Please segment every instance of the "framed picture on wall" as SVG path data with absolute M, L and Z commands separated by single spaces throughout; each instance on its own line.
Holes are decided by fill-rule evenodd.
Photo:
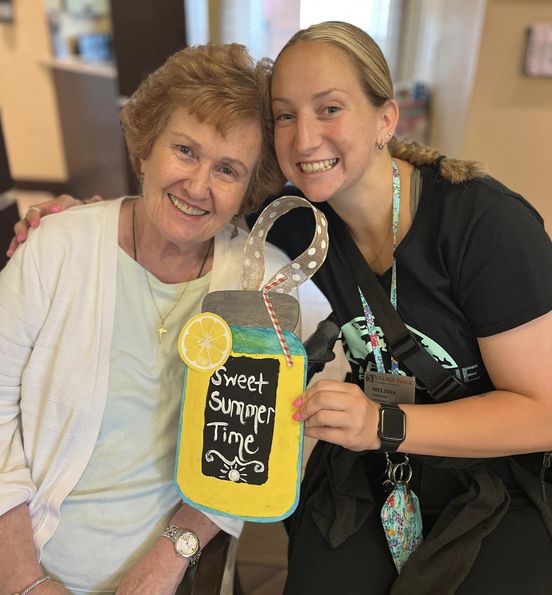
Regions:
M 0 21 L 7 22 L 13 22 L 13 7 L 12 0 L 0 0 Z
M 109 5 L 109 0 L 64 0 L 65 10 L 70 14 L 75 16 L 96 17 L 106 16 L 110 14 Z

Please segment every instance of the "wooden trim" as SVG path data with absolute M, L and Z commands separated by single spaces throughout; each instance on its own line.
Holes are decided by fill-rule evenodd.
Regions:
M 46 180 L 37 180 L 15 179 L 13 182 L 13 188 L 21 190 L 50 192 L 55 195 L 65 194 L 63 193 L 71 194 L 72 192 L 69 182 L 57 182 Z

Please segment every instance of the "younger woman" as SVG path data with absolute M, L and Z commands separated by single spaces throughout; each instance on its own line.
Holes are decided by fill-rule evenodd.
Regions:
M 552 448 L 552 247 L 538 214 L 523 198 L 483 173 L 477 164 L 445 158 L 433 149 L 400 143 L 394 136 L 399 114 L 385 57 L 367 34 L 347 23 L 326 22 L 297 33 L 282 50 L 273 67 L 272 92 L 276 153 L 284 175 L 324 212 L 329 219 L 330 245 L 327 261 L 314 279 L 329 299 L 339 322 L 352 372 L 350 382 L 319 381 L 297 399 L 295 419 L 304 421 L 306 435 L 320 440 L 307 468 L 300 506 L 291 523 L 287 594 L 398 594 L 411 595 L 552 593 L 552 487 L 538 475 L 550 459 L 542 454 Z M 349 267 L 349 256 L 335 234 L 336 226 L 344 226 L 413 335 L 445 367 L 466 385 L 468 397 L 436 402 L 421 384 L 396 398 L 398 428 L 386 428 L 371 371 L 413 376 L 405 366 L 392 361 L 379 322 L 371 320 L 371 295 L 361 295 Z M 379 516 L 386 497 L 386 451 L 396 449 L 398 454 L 388 455 L 398 464 L 409 455 L 412 474 L 410 488 L 419 496 L 425 536 L 398 576 Z M 294 256 L 303 246 L 309 217 L 296 210 L 268 238 Z M 391 439 L 382 444 L 377 431 Z

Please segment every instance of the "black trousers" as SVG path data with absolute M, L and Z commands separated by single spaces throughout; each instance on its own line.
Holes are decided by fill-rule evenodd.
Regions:
M 379 507 L 375 508 L 363 526 L 338 548 L 332 549 L 313 522 L 308 506 L 300 506 L 292 523 L 290 542 L 288 577 L 284 593 L 290 595 L 383 595 L 389 594 L 397 575 L 387 545 L 379 517 Z M 519 488 L 511 487 L 511 506 L 494 531 L 483 540 L 480 552 L 468 575 L 456 591 L 456 595 L 552 595 L 552 540 L 544 525 L 540 514 Z M 434 508 L 424 514 L 424 533 L 430 529 L 438 513 Z M 451 592 L 444 584 L 443 589 L 435 595 Z

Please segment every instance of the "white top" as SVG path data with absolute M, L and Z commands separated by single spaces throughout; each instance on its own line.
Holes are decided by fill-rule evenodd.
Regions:
M 43 549 L 41 563 L 46 573 L 61 581 L 65 587 L 75 593 L 113 593 L 133 565 L 155 542 L 181 503 L 173 481 L 184 366 L 177 349 L 179 331 L 186 320 L 200 312 L 203 299 L 208 290 L 211 274 L 187 283 L 165 284 L 149 274 L 149 279 L 156 305 L 164 316 L 175 307 L 166 320 L 167 333 L 160 344 L 156 333 L 160 320 L 148 288 L 144 269 L 119 247 L 115 319 L 107 401 L 96 445 L 86 468 L 75 487 L 62 504 L 60 522 L 54 534 Z M 236 537 L 240 527 L 226 519 L 207 515 Z

